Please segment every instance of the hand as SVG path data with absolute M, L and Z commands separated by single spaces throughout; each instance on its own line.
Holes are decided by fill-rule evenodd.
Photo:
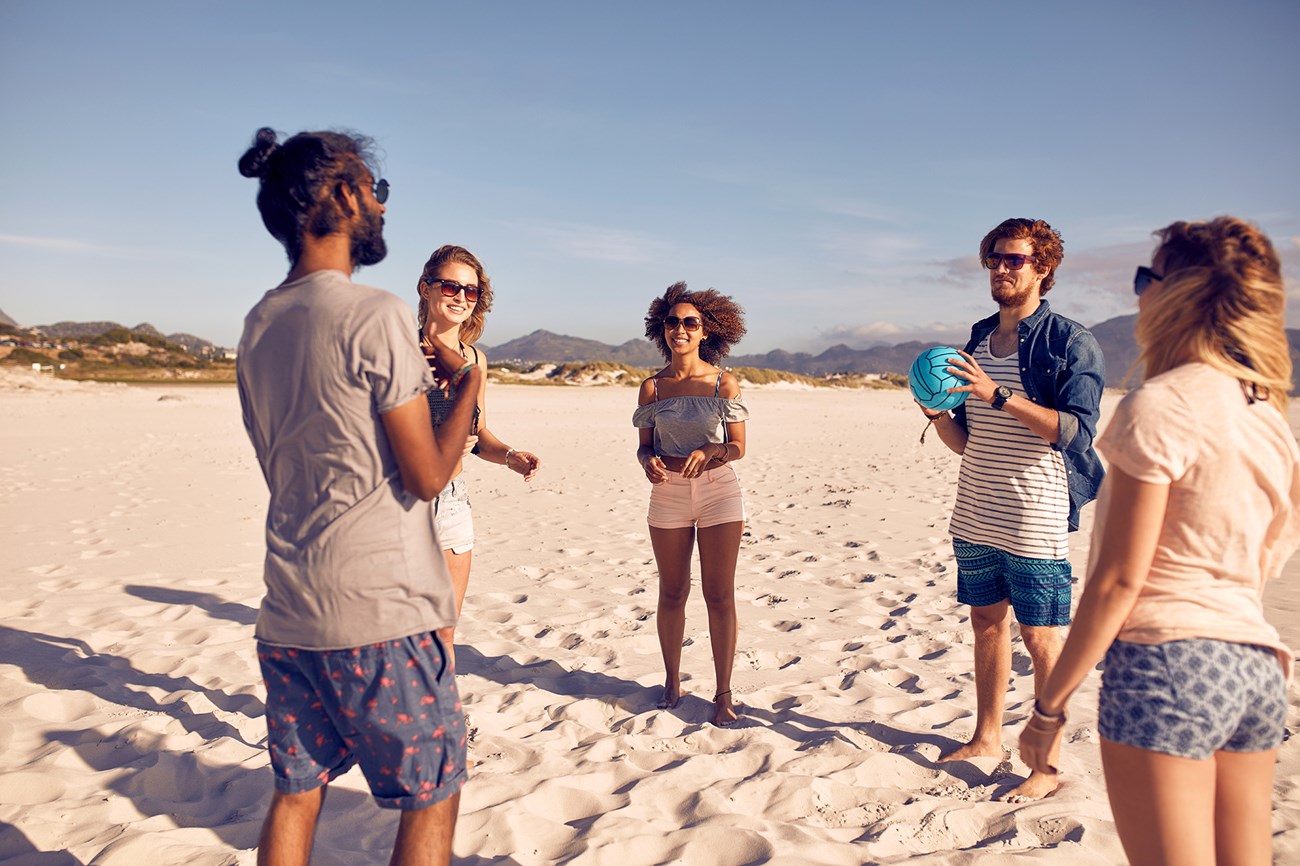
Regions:
M 642 466 L 647 478 L 651 483 L 656 484 L 665 482 L 668 478 L 668 472 L 662 460 L 656 455 L 653 455 L 642 461 Z
M 1032 715 L 1022 730 L 1019 743 L 1021 760 L 1033 771 L 1048 774 L 1054 774 L 1059 772 L 1060 747 L 1064 728 L 1064 719 L 1059 724 L 1042 721 Z
M 447 390 L 448 383 L 467 362 L 458 350 L 449 346 L 439 339 L 433 338 L 425 341 L 423 345 L 426 357 L 429 361 L 441 388 Z
M 681 475 L 687 478 L 699 477 L 707 466 L 717 455 L 716 451 L 709 445 L 702 449 L 696 449 L 686 458 Z
M 478 441 L 478 437 L 475 435 L 471 435 L 467 437 L 465 446 L 462 453 L 462 458 L 466 457 L 471 454 L 472 451 Z
M 942 411 L 932 411 L 918 400 L 913 400 L 926 417 L 931 420 L 937 420 L 940 416 L 949 413 Z
M 967 380 L 967 385 L 949 388 L 948 393 L 969 393 L 990 404 L 994 398 L 998 385 L 982 369 L 971 355 L 963 351 L 958 350 L 959 358 L 949 358 L 951 365 L 945 369 L 950 372 Z
M 509 450 L 507 454 L 505 466 L 523 476 L 523 480 L 530 481 L 540 467 L 540 459 L 532 453 L 518 450 Z

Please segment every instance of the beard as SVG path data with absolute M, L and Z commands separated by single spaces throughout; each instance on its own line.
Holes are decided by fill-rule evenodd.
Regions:
M 992 299 L 1001 307 L 1016 308 L 1025 304 L 1031 295 L 1032 287 L 1019 287 L 1014 283 L 1010 284 L 994 283 L 991 288 Z
M 351 238 L 350 250 L 354 268 L 379 264 L 387 255 L 386 243 L 383 237 L 383 220 L 378 211 L 367 211 L 360 231 Z

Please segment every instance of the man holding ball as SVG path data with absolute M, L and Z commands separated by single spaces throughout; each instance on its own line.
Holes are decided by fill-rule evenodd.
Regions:
M 1084 326 L 1053 312 L 1045 299 L 1064 254 L 1060 235 L 1042 220 L 1008 219 L 987 234 L 979 246 L 998 312 L 974 324 L 969 342 L 948 369 L 969 383 L 952 389 L 969 397 L 950 413 L 923 409 L 945 445 L 963 457 L 950 527 L 958 569 L 958 601 L 970 605 L 975 639 L 976 729 L 970 741 L 939 757 L 939 762 L 1004 756 L 1001 730 L 1011 659 L 1010 611 L 1014 613 L 1033 666 L 1036 695 L 1045 683 L 1063 648 L 1060 628 L 1070 623 L 1071 571 L 1068 559 L 1068 532 L 1078 529 L 1080 508 L 1095 497 L 1104 472 L 1093 447 L 1104 380 L 1104 361 L 1098 342 Z M 1059 786 L 1059 774 L 1034 773 L 1002 799 L 1015 802 L 1047 796 Z

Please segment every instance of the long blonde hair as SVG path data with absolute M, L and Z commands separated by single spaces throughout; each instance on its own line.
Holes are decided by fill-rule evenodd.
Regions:
M 1268 237 L 1258 228 L 1235 217 L 1223 216 L 1204 222 L 1176 222 L 1155 233 L 1160 243 L 1152 260 L 1163 273 L 1162 292 L 1139 316 L 1136 335 L 1145 378 L 1150 378 L 1185 363 L 1202 361 L 1241 381 L 1255 399 L 1266 400 L 1285 414 L 1293 369 L 1284 325 L 1285 295 L 1280 260 Z
M 466 344 L 473 344 L 481 337 L 485 326 L 485 314 L 492 309 L 493 292 L 490 281 L 480 261 L 465 248 L 453 245 L 443 245 L 432 254 L 425 266 L 417 286 L 419 297 L 417 314 L 420 332 L 423 336 L 429 314 L 429 302 L 425 296 L 430 283 L 443 265 L 452 262 L 469 266 L 475 270 L 480 291 L 480 296 L 470 315 L 459 327 L 459 340 Z

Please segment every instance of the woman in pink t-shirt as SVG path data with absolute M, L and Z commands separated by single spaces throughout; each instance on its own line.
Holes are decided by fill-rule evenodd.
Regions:
M 1292 368 L 1284 325 L 1285 295 L 1279 259 L 1266 235 L 1240 219 L 1222 217 L 1206 222 L 1177 222 L 1163 229 L 1150 267 L 1138 267 L 1134 287 L 1139 299 L 1138 335 L 1144 383 L 1124 398 L 1096 446 L 1111 464 L 1099 500 L 1086 586 L 1065 648 L 1021 736 L 1021 755 L 1032 769 L 1048 773 L 1057 761 L 1068 698 L 1104 655 L 1098 724 L 1108 792 L 1120 839 L 1131 862 L 1145 864 L 1271 864 L 1271 792 L 1276 751 L 1283 737 L 1291 653 L 1264 619 L 1261 601 L 1264 582 L 1277 575 L 1300 541 L 1300 450 L 1284 416 Z

